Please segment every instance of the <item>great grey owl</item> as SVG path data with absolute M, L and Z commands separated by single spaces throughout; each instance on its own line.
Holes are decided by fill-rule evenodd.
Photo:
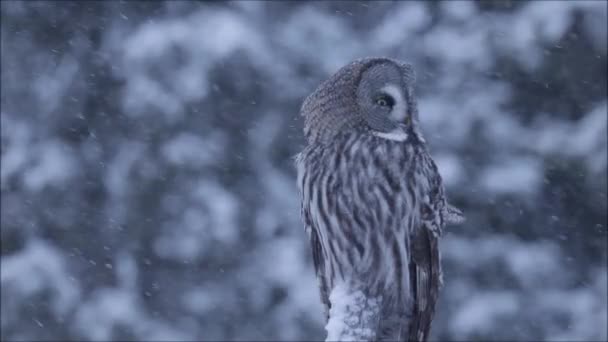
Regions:
M 441 178 L 428 150 L 420 129 L 416 102 L 413 90 L 414 72 L 409 64 L 386 58 L 368 58 L 355 61 L 345 66 L 321 85 L 304 101 L 301 112 L 304 117 L 304 131 L 308 145 L 296 157 L 302 217 L 311 245 L 314 264 L 324 306 L 329 340 L 427 340 L 439 289 L 442 283 L 438 239 L 445 224 L 461 222 L 464 218 L 461 212 L 447 203 Z

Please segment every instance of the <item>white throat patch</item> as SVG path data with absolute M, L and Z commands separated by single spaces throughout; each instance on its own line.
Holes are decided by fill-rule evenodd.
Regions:
M 372 131 L 372 134 L 378 137 L 385 139 L 394 141 L 401 142 L 405 141 L 408 137 L 408 134 L 400 128 L 398 128 L 390 132 L 385 133 L 385 132 Z

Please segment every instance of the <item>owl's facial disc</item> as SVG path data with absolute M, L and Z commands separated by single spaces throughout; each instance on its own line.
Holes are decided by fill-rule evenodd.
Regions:
M 406 98 L 405 82 L 402 74 L 402 70 L 396 65 L 392 63 L 382 63 L 371 67 L 363 73 L 357 92 L 358 103 L 363 117 L 367 124 L 373 131 L 381 133 L 393 133 L 397 131 L 403 131 L 402 127 L 410 122 L 409 118 L 408 105 Z
M 404 97 L 400 88 L 393 84 L 388 84 L 381 89 L 381 92 L 385 94 L 388 98 L 390 103 L 393 104 L 389 107 L 390 111 L 388 114 L 389 119 L 397 123 L 406 123 L 406 119 L 408 116 L 407 103 Z

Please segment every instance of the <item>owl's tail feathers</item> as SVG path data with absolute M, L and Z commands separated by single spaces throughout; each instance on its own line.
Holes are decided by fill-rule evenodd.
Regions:
M 448 224 L 459 224 L 463 223 L 466 219 L 466 218 L 461 210 L 455 207 L 448 203 L 445 208 L 443 213 L 444 221 Z

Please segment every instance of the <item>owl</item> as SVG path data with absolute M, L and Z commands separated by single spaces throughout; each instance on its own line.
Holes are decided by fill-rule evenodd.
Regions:
M 298 175 L 302 220 L 311 245 L 314 266 L 325 311 L 327 340 L 360 340 L 425 341 L 428 337 L 442 278 L 438 240 L 446 223 L 461 223 L 464 219 L 463 212 L 447 203 L 441 178 L 421 132 L 413 86 L 416 77 L 410 64 L 387 58 L 367 58 L 354 61 L 340 69 L 306 98 L 301 108 L 307 145 L 295 158 Z

